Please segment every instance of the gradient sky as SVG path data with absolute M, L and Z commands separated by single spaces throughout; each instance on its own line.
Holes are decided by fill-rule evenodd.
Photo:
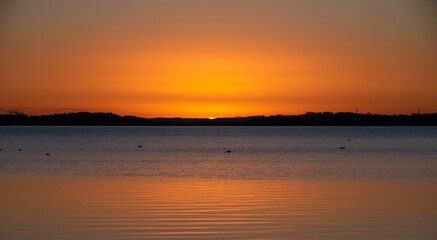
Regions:
M 123 115 L 136 115 L 146 117 L 206 117 L 287 114 L 297 114 L 309 111 L 354 111 L 390 114 L 416 112 L 419 105 L 423 112 L 437 112 L 437 5 L 428 0 L 370 0 L 366 1 L 340 0 L 333 1 L 317 0 L 296 1 L 278 0 L 199 0 L 99 1 L 77 0 L 65 1 L 20 0 L 0 2 L 0 112 L 16 107 L 30 114 L 43 114 L 76 109 L 86 111 L 108 111 Z

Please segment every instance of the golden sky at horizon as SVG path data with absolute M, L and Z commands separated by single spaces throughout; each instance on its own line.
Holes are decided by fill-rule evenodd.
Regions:
M 134 115 L 146 117 L 206 117 L 287 114 L 297 114 L 309 111 L 355 111 L 392 114 L 415 112 L 420 105 L 422 112 L 437 112 L 437 5 L 428 0 L 348 1 L 344 0 L 328 1 L 245 0 L 223 1 L 214 0 L 82 1 L 19 0 L 0 2 L 0 109 L 19 108 L 30 114 L 37 114 L 55 112 L 59 109 L 79 109 L 85 111 L 108 111 L 123 115 Z

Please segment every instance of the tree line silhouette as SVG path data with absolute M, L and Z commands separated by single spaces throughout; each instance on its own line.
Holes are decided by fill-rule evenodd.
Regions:
M 0 125 L 7 126 L 437 126 L 437 113 L 402 115 L 361 114 L 357 113 L 345 112 L 334 113 L 330 112 L 310 112 L 299 115 L 283 115 L 261 116 L 237 117 L 209 119 L 207 118 L 144 118 L 133 116 L 122 116 L 111 113 L 105 113 L 80 112 L 76 113 L 69 113 L 35 116 L 30 116 L 22 114 L 0 114 Z

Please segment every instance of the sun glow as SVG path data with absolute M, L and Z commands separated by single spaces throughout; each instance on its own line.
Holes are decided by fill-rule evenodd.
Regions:
M 99 4 L 71 1 L 46 2 L 42 1 L 29 1 L 10 8 L 2 19 L 0 53 L 0 103 L 2 108 L 47 109 L 43 112 L 29 110 L 28 114 L 46 114 L 57 109 L 79 109 L 85 111 L 100 111 L 147 117 L 217 117 L 280 114 L 297 114 L 309 111 L 353 111 L 360 105 L 360 111 L 390 114 L 415 112 L 419 104 L 424 112 L 435 112 L 437 100 L 434 96 L 437 88 L 437 78 L 434 16 L 420 10 L 420 4 L 391 2 L 366 1 L 343 4 L 326 3 L 316 4 L 305 1 L 273 1 L 238 1 L 232 4 L 225 1 L 151 1 L 134 2 L 127 4 L 123 1 L 107 1 L 103 9 Z M 363 7 L 370 11 L 362 11 Z
M 252 102 L 257 101 L 260 107 L 266 99 L 271 99 L 272 77 L 277 70 L 273 66 L 274 62 L 262 61 L 263 57 L 259 55 L 255 56 L 250 53 L 237 55 L 224 52 L 217 53 L 205 51 L 179 52 L 175 50 L 167 56 L 159 55 L 153 57 L 160 60 L 152 63 L 143 60 L 143 66 L 138 66 L 136 77 L 132 78 L 129 91 L 132 96 L 137 95 L 143 102 L 138 109 L 147 109 L 148 114 L 164 109 L 169 109 L 169 114 L 165 116 L 204 117 L 213 116 L 228 117 L 254 114 L 258 112 Z M 138 63 L 140 57 L 133 57 Z

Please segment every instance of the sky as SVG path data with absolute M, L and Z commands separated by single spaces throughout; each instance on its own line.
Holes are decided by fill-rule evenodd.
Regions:
M 334 0 L 330 1 L 320 0 L 293 1 L 285 0 L 117 0 L 21 0 L 9 1 L 0 1 L 0 112 L 18 108 L 28 114 L 46 114 L 58 112 L 81 111 L 111 112 L 122 115 L 133 115 L 145 117 L 224 117 L 258 115 L 299 114 L 311 111 L 353 112 L 389 114 L 411 114 L 420 107 L 422 112 L 437 112 L 437 4 L 430 0 Z

